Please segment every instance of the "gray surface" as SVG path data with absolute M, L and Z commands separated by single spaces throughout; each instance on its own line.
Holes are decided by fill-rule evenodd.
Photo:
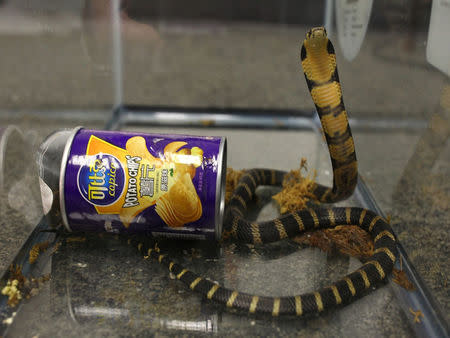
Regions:
M 73 243 L 63 248 L 39 269 L 40 273 L 52 272 L 52 281 L 44 286 L 39 295 L 26 302 L 8 331 L 12 336 L 27 334 L 57 335 L 61 334 L 80 335 L 114 334 L 159 334 L 168 335 L 212 330 L 224 334 L 244 333 L 248 334 L 291 335 L 299 331 L 306 335 L 325 335 L 331 332 L 343 336 L 353 335 L 360 336 L 369 330 L 384 336 L 409 336 L 413 333 L 407 323 L 413 319 L 401 310 L 390 286 L 383 287 L 345 308 L 303 321 L 284 319 L 250 318 L 227 312 L 222 308 L 202 301 L 168 276 L 166 272 L 156 264 L 144 260 L 132 249 L 114 239 L 93 239 L 80 243 Z M 215 253 L 192 244 L 200 250 L 193 255 L 190 250 L 191 244 L 183 250 L 172 248 L 179 259 L 194 270 L 239 290 L 264 294 L 286 295 L 299 291 L 308 291 L 323 285 L 358 267 L 359 261 L 342 257 L 329 257 L 318 250 L 308 249 L 299 250 L 294 244 L 286 243 L 259 248 L 245 246 L 225 245 Z M 319 170 L 319 181 L 329 184 L 330 178 L 327 153 L 320 137 L 309 132 L 259 132 L 235 130 L 176 129 L 181 133 L 225 135 L 229 138 L 229 164 L 236 168 L 252 166 L 270 166 L 282 169 L 297 166 L 297 153 L 308 158 L 310 167 Z M 354 133 L 362 164 L 362 173 L 366 173 L 371 187 L 384 186 L 375 193 L 385 211 L 389 212 L 391 190 L 407 160 L 419 135 L 407 133 L 359 133 L 356 129 Z M 429 245 L 424 248 L 420 259 L 413 255 L 413 262 L 433 290 L 434 295 L 446 307 L 446 297 L 442 277 L 447 266 L 435 266 L 435 276 L 427 271 L 428 263 L 423 257 L 435 257 L 443 257 L 447 248 L 430 244 L 445 235 L 446 230 L 428 234 Z M 384 152 L 368 154 L 375 140 L 383 140 L 382 145 L 390 145 L 393 167 L 375 170 Z M 47 118 L 45 125 L 50 130 L 70 125 L 70 122 Z M 272 218 L 276 210 L 270 202 L 261 211 L 260 218 Z M 421 238 L 403 235 L 402 243 L 407 246 L 420 245 Z M 15 233 L 10 224 L 6 224 L 5 235 L 22 241 L 27 237 Z M 167 128 L 149 128 L 134 125 L 127 130 L 170 132 Z M 261 207 L 267 203 L 269 191 L 262 191 L 259 199 Z M 394 177 L 385 182 L 385 169 Z M 100 123 L 84 121 L 86 125 L 96 127 Z M 284 151 L 270 156 L 278 149 L 283 147 Z M 31 116 L 25 124 L 34 124 Z M 407 229 L 411 222 L 402 225 Z M 351 200 L 343 205 L 353 205 Z M 410 151 L 403 151 L 408 144 Z
M 123 23 L 123 57 L 124 101 L 130 104 L 160 104 L 186 106 L 219 106 L 292 108 L 309 110 L 313 108 L 299 64 L 299 52 L 307 27 L 296 26 L 205 23 L 167 23 L 159 21 L 148 25 Z M 10 13 L 0 7 L 0 17 L 4 17 L 4 27 L 0 26 L 0 44 L 2 51 L 0 58 L 0 72 L 3 88 L 0 94 L 1 109 L 52 109 L 109 107 L 114 102 L 111 32 L 108 20 L 98 22 L 84 21 L 74 14 L 48 15 L 31 12 Z M 334 37 L 346 106 L 353 116 L 380 116 L 427 119 L 438 101 L 444 76 L 425 62 L 426 32 L 420 32 L 412 39 L 410 34 L 402 30 L 377 32 L 369 29 L 359 55 L 350 63 L 341 56 L 339 45 Z M 17 28 L 11 29 L 13 23 L 20 24 Z
M 313 107 L 299 62 L 300 47 L 307 28 L 297 27 L 291 28 L 275 26 L 238 26 L 233 27 L 207 26 L 202 29 L 190 31 L 184 26 L 179 27 L 189 32 L 182 35 L 162 26 L 160 31 L 164 44 L 160 46 L 149 44 L 138 44 L 133 41 L 125 41 L 124 73 L 125 85 L 125 102 L 144 104 L 200 105 L 205 106 L 270 107 L 304 109 L 311 110 Z M 346 106 L 354 117 L 366 116 L 413 117 L 423 118 L 430 115 L 429 107 L 438 102 L 443 78 L 436 70 L 423 67 L 425 50 L 421 44 L 426 39 L 425 35 L 419 37 L 414 50 L 403 50 L 399 42 L 406 39 L 406 35 L 384 32 L 369 32 L 358 56 L 353 62 L 347 62 L 340 54 L 339 46 L 335 43 L 338 59 L 339 74 L 342 82 Z M 383 59 L 383 54 L 399 56 L 398 63 Z M 136 78 L 143 86 L 135 88 Z M 179 54 L 185 50 L 193 51 L 188 54 Z M 374 52 L 380 52 L 381 56 L 376 56 Z
M 379 335 L 409 337 L 412 333 L 393 293 L 390 286 L 380 287 L 362 299 L 342 309 L 304 320 L 295 320 L 287 318 L 247 317 L 223 309 L 201 299 L 173 279 L 163 268 L 152 262 L 144 260 L 134 249 L 114 238 L 91 236 L 84 241 L 62 245 L 46 264 L 39 267 L 40 273 L 52 272 L 52 280 L 41 289 L 40 294 L 26 303 L 18 313 L 8 332 L 12 336 L 20 336 L 27 333 L 45 335 L 94 336 L 105 334 L 116 336 L 160 334 L 170 336 L 185 333 L 216 332 L 222 335 L 247 335 L 290 336 L 300 332 L 305 335 L 326 336 L 331 333 L 342 336 L 362 336 L 368 331 L 377 331 Z M 326 285 L 340 276 L 358 267 L 361 263 L 356 260 L 341 256 L 328 256 L 317 249 L 305 248 L 301 251 L 295 243 L 285 241 L 280 243 L 257 248 L 246 245 L 227 244 L 220 246 L 205 246 L 200 243 L 160 243 L 160 247 L 171 250 L 170 254 L 187 267 L 222 283 L 226 286 L 260 294 L 288 295 L 299 291 L 308 291 Z M 259 206 L 265 205 L 258 220 L 273 217 L 276 210 L 269 199 L 274 190 L 264 189 L 259 191 Z

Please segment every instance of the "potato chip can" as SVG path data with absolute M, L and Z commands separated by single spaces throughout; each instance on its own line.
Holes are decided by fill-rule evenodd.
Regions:
M 59 194 L 59 202 L 52 198 L 52 207 L 47 207 L 55 220 L 55 205 L 59 204 L 60 216 L 63 225 L 69 231 L 80 232 L 144 233 L 159 237 L 168 237 L 188 239 L 221 239 L 224 208 L 226 164 L 226 139 L 222 137 L 210 137 L 179 135 L 149 134 L 117 131 L 103 131 L 80 128 L 51 135 L 41 148 L 40 167 L 49 167 L 48 160 L 61 158 L 58 187 L 56 185 L 41 168 L 41 184 L 49 186 L 43 189 Z M 59 148 L 63 155 L 55 155 Z M 65 139 L 64 147 L 58 146 Z

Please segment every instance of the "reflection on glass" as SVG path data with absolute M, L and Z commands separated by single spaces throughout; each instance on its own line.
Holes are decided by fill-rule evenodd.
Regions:
M 24 134 L 20 129 L 14 126 L 5 126 L 0 128 L 0 271 L 5 272 L 13 260 L 18 251 L 42 216 L 42 207 L 40 201 L 39 186 L 35 161 L 32 150 L 32 146 L 35 136 L 31 133 Z
M 445 74 L 450 75 L 450 0 L 434 0 L 432 6 L 430 21 L 430 25 L 428 33 L 427 54 L 427 61 Z
M 36 174 L 37 173 L 31 145 L 33 142 L 33 135 L 31 133 L 24 135 L 20 129 L 14 126 L 9 126 L 5 127 L 0 127 L 0 183 L 1 205 L 0 207 L 2 219 L 6 222 L 11 223 L 12 219 L 25 221 L 25 223 L 34 225 L 39 219 L 42 213 L 41 206 L 39 202 L 39 193 Z
M 448 179 L 443 168 L 439 169 L 439 161 L 445 153 L 450 133 L 450 81 L 448 78 L 441 92 L 440 102 L 431 117 L 428 127 L 422 134 L 416 145 L 414 152 L 408 162 L 398 183 L 393 195 L 394 206 L 401 211 L 404 216 L 409 215 L 413 216 L 412 221 L 420 212 L 429 219 L 435 215 L 437 210 L 444 210 L 450 206 L 450 200 L 445 191 L 447 185 Z M 410 214 L 410 210 L 415 210 L 414 214 Z
M 217 310 L 207 305 L 202 298 L 184 289 L 178 282 L 168 277 L 165 269 L 159 269 L 157 264 L 142 258 L 133 247 L 128 246 L 126 238 L 107 236 L 76 237 L 73 241 L 69 236 L 52 256 L 52 276 L 51 285 L 52 313 L 56 316 L 62 316 L 82 326 L 87 326 L 101 322 L 110 327 L 136 326 L 145 329 L 165 329 L 192 332 L 216 332 L 218 327 L 218 317 Z M 216 259 L 219 253 L 214 247 L 197 247 L 196 256 L 191 258 L 195 265 L 205 265 L 203 258 Z M 179 259 L 191 257 L 189 253 L 183 253 L 195 242 L 174 245 L 168 241 L 168 250 Z
M 364 40 L 371 13 L 372 5 L 373 0 L 355 0 L 351 1 L 345 0 L 338 0 L 336 3 L 336 22 L 338 34 L 338 39 L 343 55 L 348 61 L 352 61 L 358 54 Z
M 120 38 L 123 40 L 145 45 L 149 43 L 158 43 L 160 39 L 159 34 L 152 25 L 146 23 L 142 23 L 130 17 L 128 13 L 129 0 L 85 0 L 82 17 L 83 27 L 83 41 L 85 45 L 86 51 L 91 60 L 100 69 L 106 69 L 105 61 L 109 61 L 112 54 L 118 52 L 114 50 L 113 43 L 115 26 L 119 24 L 120 30 Z M 120 22 L 116 21 L 115 5 L 119 8 L 118 18 Z

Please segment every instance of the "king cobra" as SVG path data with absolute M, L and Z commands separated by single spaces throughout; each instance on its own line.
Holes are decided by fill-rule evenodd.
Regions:
M 224 225 L 224 236 L 236 241 L 255 244 L 262 244 L 276 241 L 295 236 L 307 231 L 346 225 L 357 225 L 369 233 L 374 242 L 374 253 L 360 268 L 332 284 L 314 292 L 284 297 L 273 297 L 249 294 L 225 288 L 218 283 L 200 276 L 178 264 L 157 248 L 141 242 L 137 239 L 130 239 L 129 242 L 135 244 L 142 253 L 156 260 L 190 288 L 209 299 L 249 313 L 267 313 L 274 316 L 283 315 L 303 316 L 318 313 L 337 305 L 349 303 L 365 293 L 367 289 L 385 279 L 392 269 L 396 258 L 396 240 L 388 223 L 380 216 L 369 210 L 353 207 L 332 207 L 308 208 L 283 215 L 275 220 L 256 223 L 245 219 L 247 204 L 254 197 L 256 188 L 261 185 L 281 185 L 285 172 L 266 169 L 247 169 L 235 189 L 226 210 Z M 342 97 L 342 93 L 337 70 L 335 52 L 323 26 L 309 30 L 301 48 L 301 62 L 308 87 L 320 118 L 330 154 L 334 176 L 332 189 L 317 183 L 313 191 L 317 199 L 323 203 L 335 202 L 346 198 L 352 194 L 357 182 L 357 165 L 354 145 Z

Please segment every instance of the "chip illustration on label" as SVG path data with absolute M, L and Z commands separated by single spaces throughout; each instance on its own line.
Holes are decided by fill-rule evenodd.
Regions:
M 179 149 L 186 146 L 187 142 L 174 141 L 166 145 L 161 158 L 154 157 L 148 150 L 145 139 L 141 136 L 131 137 L 126 143 L 125 149 L 120 148 L 98 137 L 92 135 L 89 140 L 86 153 L 87 163 L 80 168 L 80 172 L 89 168 L 89 201 L 93 203 L 97 212 L 101 214 L 118 214 L 124 226 L 128 227 L 135 217 L 144 210 L 156 204 L 156 212 L 165 222 L 168 226 L 179 227 L 199 219 L 201 215 L 201 202 L 191 180 L 195 177 L 196 169 L 203 161 L 203 151 L 198 147 L 194 155 L 191 154 L 192 150 L 188 148 Z M 116 180 L 117 173 L 121 173 L 121 163 L 125 163 L 125 185 Z M 123 194 L 112 203 L 104 205 L 104 201 L 108 201 L 116 196 L 116 190 L 123 190 Z M 111 158 L 117 160 L 101 161 L 99 157 L 103 159 Z
M 73 131 L 70 136 L 65 137 L 66 142 L 60 170 L 60 203 L 62 222 L 69 231 L 104 231 L 118 233 L 149 233 L 162 236 L 186 238 L 220 238 L 224 204 L 224 184 L 226 163 L 226 139 L 219 137 L 206 137 L 179 135 L 150 134 L 89 130 L 80 128 Z

